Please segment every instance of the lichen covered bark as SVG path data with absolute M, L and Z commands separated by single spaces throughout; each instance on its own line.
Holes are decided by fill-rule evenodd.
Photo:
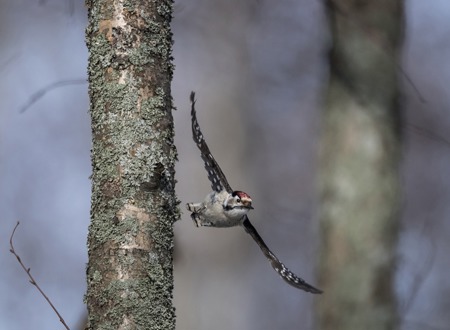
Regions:
M 89 329 L 175 329 L 174 308 L 172 302 L 173 276 L 172 258 L 173 246 L 173 224 L 178 218 L 178 202 L 175 196 L 174 163 L 176 159 L 173 128 L 171 91 L 170 87 L 173 67 L 171 61 L 172 36 L 170 28 L 172 13 L 172 1 L 98 0 L 88 0 L 89 20 L 86 36 L 89 53 L 89 87 L 93 142 L 91 155 L 93 168 L 91 218 L 88 237 L 89 259 L 87 274 L 88 290 L 85 298 L 89 315 Z
M 319 272 L 320 276 L 320 286 L 325 292 L 322 299 L 317 300 L 319 328 L 324 330 L 331 329 L 394 329 L 396 322 L 396 305 L 393 283 L 395 268 L 395 253 L 399 214 L 400 111 L 398 103 L 397 55 L 401 40 L 402 18 L 402 2 L 389 0 L 358 1 L 354 0 L 330 0 L 328 4 L 333 38 L 333 46 L 331 52 L 331 71 L 322 138 L 320 179 L 322 240 Z

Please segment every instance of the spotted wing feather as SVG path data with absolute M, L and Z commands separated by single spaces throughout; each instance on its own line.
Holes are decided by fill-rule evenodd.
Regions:
M 193 135 L 193 139 L 197 146 L 201 152 L 201 157 L 204 162 L 205 168 L 208 174 L 208 179 L 210 180 L 212 189 L 217 192 L 219 192 L 225 189 L 227 191 L 231 193 L 232 190 L 224 174 L 214 158 L 211 153 L 208 146 L 205 141 L 199 125 L 196 114 L 195 105 L 196 102 L 195 97 L 195 93 L 191 92 L 190 98 L 191 104 L 192 130 Z
M 256 230 L 250 222 L 247 216 L 243 223 L 243 225 L 247 233 L 253 238 L 269 261 L 274 269 L 280 276 L 284 280 L 289 284 L 294 287 L 314 294 L 318 294 L 322 293 L 322 290 L 316 288 L 309 284 L 304 280 L 296 275 L 292 272 L 272 253 Z

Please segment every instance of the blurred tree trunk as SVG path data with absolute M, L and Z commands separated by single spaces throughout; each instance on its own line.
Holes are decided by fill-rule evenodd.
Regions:
M 89 329 L 175 329 L 175 317 L 172 302 L 173 276 L 172 258 L 173 246 L 173 224 L 178 217 L 177 201 L 174 190 L 174 163 L 176 159 L 176 151 L 173 141 L 173 127 L 171 89 L 172 68 L 171 59 L 172 37 L 170 26 L 172 14 L 172 0 L 151 1 L 87 0 L 89 23 L 86 34 L 89 57 L 89 91 L 90 95 L 93 145 L 91 154 L 93 166 L 91 220 L 88 237 L 89 255 L 86 301 L 89 315 Z
M 321 145 L 320 163 L 321 223 L 322 236 L 320 268 L 321 283 L 319 287 L 326 292 L 318 299 L 319 329 L 358 329 L 394 329 L 396 322 L 396 305 L 393 283 L 395 268 L 395 254 L 399 217 L 400 110 L 398 101 L 399 91 L 397 72 L 398 55 L 402 40 L 403 4 L 401 0 L 328 0 L 328 6 L 333 44 L 330 55 L 330 79 Z

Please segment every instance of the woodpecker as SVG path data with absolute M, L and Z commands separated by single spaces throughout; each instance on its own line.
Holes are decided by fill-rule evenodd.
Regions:
M 197 119 L 195 107 L 195 93 L 192 91 L 190 96 L 193 139 L 200 151 L 213 191 L 207 195 L 203 202 L 186 204 L 187 209 L 191 212 L 191 217 L 197 227 L 203 226 L 214 227 L 228 227 L 241 226 L 253 238 L 269 261 L 274 270 L 280 275 L 282 279 L 292 286 L 299 289 L 315 294 L 319 294 L 323 291 L 309 284 L 304 280 L 293 273 L 273 254 L 251 223 L 247 215 L 250 210 L 253 209 L 251 197 L 246 193 L 242 191 L 236 191 L 231 188 L 224 174 L 211 153 L 202 133 Z

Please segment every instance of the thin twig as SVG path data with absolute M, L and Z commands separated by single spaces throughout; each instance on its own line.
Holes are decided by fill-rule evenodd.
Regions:
M 422 287 L 425 281 L 428 277 L 432 269 L 435 262 L 436 252 L 437 249 L 434 241 L 430 240 L 431 247 L 431 251 L 429 252 L 429 256 L 426 260 L 425 264 L 421 268 L 415 275 L 411 286 L 409 292 L 410 290 L 409 296 L 405 300 L 401 309 L 401 315 L 407 315 L 416 300 L 419 291 Z
M 430 247 L 427 258 L 420 258 L 425 261 L 420 270 L 416 272 L 411 286 L 409 292 L 410 292 L 409 296 L 405 300 L 401 309 L 401 314 L 405 316 L 407 315 L 413 305 L 415 301 L 419 291 L 422 287 L 425 281 L 428 277 L 434 265 L 437 252 L 437 247 L 435 241 L 429 238 Z M 435 222 L 429 221 L 425 217 L 422 226 L 421 237 L 433 237 L 434 229 Z
M 0 64 L 0 70 L 4 70 L 2 69 L 6 67 L 11 63 L 14 62 L 20 55 L 21 54 L 17 53 L 12 55 L 7 59 L 7 60 L 1 63 Z
M 406 127 L 417 134 L 429 139 L 440 143 L 447 147 L 450 147 L 450 141 L 441 135 L 437 133 L 423 127 L 418 126 L 412 123 L 407 122 L 405 125 Z
M 413 89 L 415 92 L 418 98 L 421 103 L 426 104 L 427 102 L 427 101 L 421 92 L 412 79 L 398 62 L 397 64 L 397 68 L 400 73 L 406 80 Z
M 41 294 L 47 301 L 48 303 L 57 315 L 58 316 L 60 321 L 64 326 L 67 330 L 71 330 L 70 329 L 58 311 L 47 296 L 39 286 L 31 274 L 31 269 L 26 267 L 19 256 L 15 251 L 13 244 L 13 238 L 15 234 L 15 232 L 20 223 L 19 221 L 18 221 L 14 228 L 10 238 L 10 251 L 16 258 L 19 263 L 23 269 L 27 274 L 30 280 L 30 283 L 36 287 Z
M 39 90 L 31 95 L 26 104 L 21 107 L 19 111 L 21 113 L 25 112 L 27 109 L 31 107 L 34 103 L 40 99 L 47 93 L 54 89 L 65 86 L 69 85 L 86 84 L 87 84 L 87 80 L 85 79 L 74 79 L 72 80 L 64 80 L 55 82 L 48 85 Z

